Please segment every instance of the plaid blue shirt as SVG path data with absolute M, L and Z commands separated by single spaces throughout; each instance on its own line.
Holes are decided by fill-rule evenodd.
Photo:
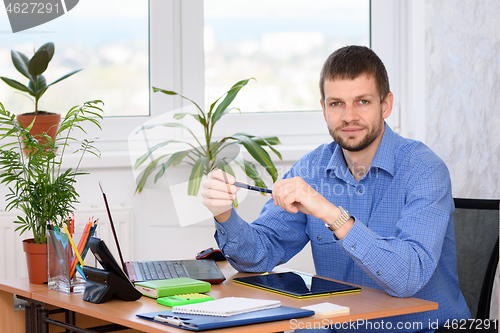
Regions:
M 429 331 L 429 322 L 438 322 L 441 327 L 447 319 L 470 318 L 470 313 L 459 289 L 457 273 L 453 221 L 452 214 L 454 209 L 449 172 L 443 161 L 421 142 L 403 138 L 394 133 L 386 123 L 383 137 L 368 172 L 360 181 L 356 181 L 346 166 L 342 150 L 335 142 L 322 145 L 296 162 L 283 178 L 299 176 L 331 202 L 348 210 L 355 219 L 354 225 L 343 240 L 338 240 L 320 219 L 301 213 L 289 213 L 273 203 L 271 199 L 265 204 L 259 218 L 252 223 L 245 223 L 233 208 L 231 219 L 223 223 L 216 223 L 216 239 L 220 248 L 233 266 L 239 271 L 252 272 L 270 272 L 275 266 L 285 263 L 310 242 L 317 275 L 384 290 L 391 295 L 398 297 L 415 297 L 440 303 L 436 311 L 387 318 L 383 318 L 384 322 L 392 322 L 393 332 L 398 322 L 407 323 L 421 322 L 421 328 L 413 331 Z

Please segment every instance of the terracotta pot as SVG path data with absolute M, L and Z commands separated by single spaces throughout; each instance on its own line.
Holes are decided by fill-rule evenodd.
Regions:
M 34 124 L 30 131 L 31 135 L 35 136 L 42 133 L 47 133 L 53 140 L 55 137 L 55 135 L 58 129 L 59 123 L 61 119 L 61 115 L 59 114 L 51 113 L 43 111 L 39 111 Z M 17 118 L 20 124 L 25 128 L 30 125 L 35 117 L 34 113 L 30 113 L 26 114 L 18 115 Z
M 43 284 L 48 282 L 48 267 L 47 244 L 38 244 L 34 243 L 34 238 L 23 240 L 23 249 L 26 254 L 26 258 L 28 271 L 29 281 L 30 283 L 39 284 Z

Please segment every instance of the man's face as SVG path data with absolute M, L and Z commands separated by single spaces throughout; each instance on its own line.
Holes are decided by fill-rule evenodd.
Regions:
M 388 117 L 392 110 L 393 95 L 390 92 L 382 102 L 373 76 L 362 75 L 352 80 L 327 80 L 324 84 L 325 101 L 321 101 L 324 116 L 327 123 L 330 134 L 337 143 L 343 148 L 348 151 L 361 151 L 371 145 L 378 138 L 382 137 L 384 125 L 384 119 Z

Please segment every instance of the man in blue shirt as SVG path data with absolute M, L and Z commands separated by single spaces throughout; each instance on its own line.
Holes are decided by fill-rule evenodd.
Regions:
M 442 160 L 421 142 L 403 138 L 392 131 L 384 120 L 392 113 L 393 99 L 384 65 L 375 53 L 367 47 L 349 46 L 335 51 L 326 61 L 320 75 L 321 104 L 328 129 L 334 141 L 320 146 L 296 162 L 283 178 L 275 184 L 271 200 L 266 203 L 259 217 L 250 225 L 241 219 L 231 205 L 238 189 L 233 185 L 235 178 L 218 170 L 212 172 L 203 184 L 203 203 L 213 212 L 216 222 L 216 239 L 220 248 L 234 267 L 239 271 L 252 272 L 269 272 L 277 265 L 285 263 L 296 254 L 310 241 L 317 275 L 380 289 L 395 297 L 415 297 L 439 302 L 439 309 L 435 311 L 372 320 L 370 325 L 356 327 L 360 331 L 383 331 L 383 326 L 389 330 L 432 332 L 436 324 L 442 326 L 449 320 L 470 318 L 470 313 L 458 285 L 452 213 L 454 209 L 449 172 Z

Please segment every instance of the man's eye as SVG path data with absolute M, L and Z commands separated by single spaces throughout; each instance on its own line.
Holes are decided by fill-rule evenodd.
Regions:
M 366 100 L 360 100 L 360 104 L 365 105 L 367 105 L 369 102 Z
M 333 102 L 329 105 L 334 106 L 338 106 L 342 103 L 338 102 Z

